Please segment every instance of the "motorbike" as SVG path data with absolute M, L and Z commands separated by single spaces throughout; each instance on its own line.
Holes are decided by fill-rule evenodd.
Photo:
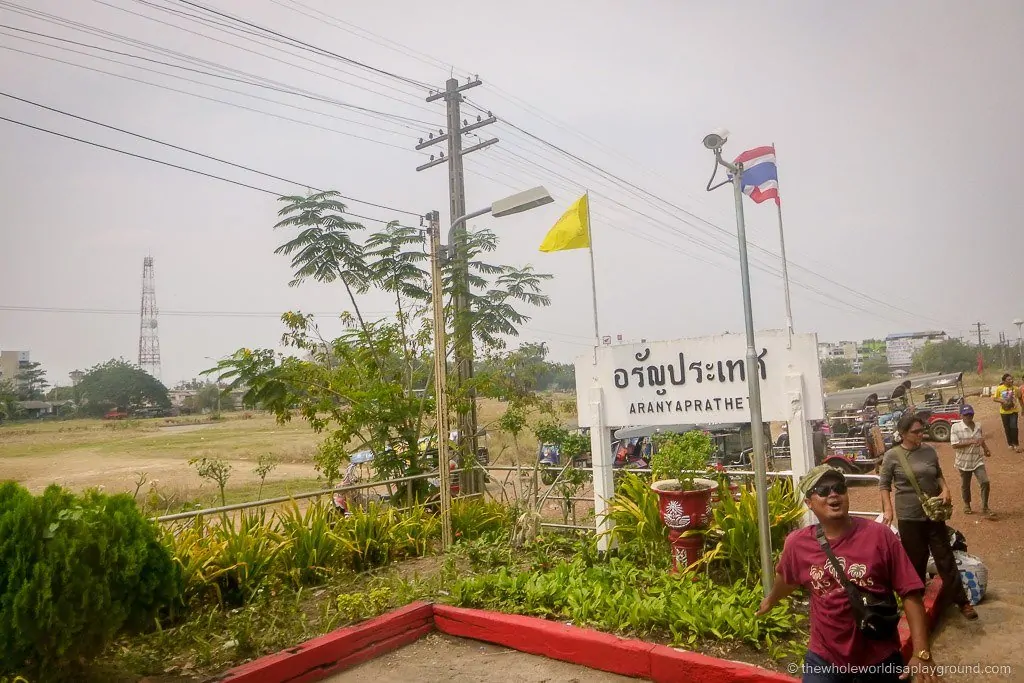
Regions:
M 630 469 L 634 468 L 645 469 L 649 467 L 650 458 L 653 452 L 653 445 L 649 439 L 641 437 L 622 439 L 613 444 L 613 469 Z

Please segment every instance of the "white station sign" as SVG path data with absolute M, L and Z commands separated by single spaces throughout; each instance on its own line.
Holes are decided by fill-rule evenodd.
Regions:
M 749 393 L 747 375 L 745 334 L 728 334 L 719 336 L 601 347 L 577 358 L 575 363 L 579 425 L 591 428 L 591 413 L 588 403 L 589 390 L 595 386 L 602 388 L 606 424 L 610 426 L 741 423 L 750 421 Z M 805 404 L 805 415 L 808 420 L 824 419 L 816 334 L 794 334 L 788 349 L 786 331 L 768 330 L 755 333 L 757 359 L 755 371 L 759 373 L 763 421 L 786 421 L 791 414 L 786 386 L 786 375 L 797 372 L 802 373 L 808 395 L 820 397 Z

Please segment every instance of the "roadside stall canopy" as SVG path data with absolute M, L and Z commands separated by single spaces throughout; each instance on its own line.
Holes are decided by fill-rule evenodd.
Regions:
M 918 376 L 910 378 L 911 384 L 911 390 L 938 390 L 958 387 L 962 383 L 963 373 L 957 372 L 955 373 L 937 373 Z
M 741 423 L 723 423 L 725 424 L 707 425 L 684 424 L 657 426 L 633 426 L 623 427 L 612 433 L 615 439 L 630 439 L 640 437 L 651 437 L 659 432 L 681 434 L 694 430 L 699 429 L 715 433 L 737 432 L 745 425 Z
M 863 409 L 870 399 L 871 403 L 883 402 L 903 396 L 912 385 L 911 380 L 891 380 L 891 381 L 836 392 L 825 395 L 825 410 L 830 413 L 859 410 Z

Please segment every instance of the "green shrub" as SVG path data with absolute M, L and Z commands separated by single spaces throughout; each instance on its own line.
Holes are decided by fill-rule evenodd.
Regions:
M 615 524 L 610 534 L 612 540 L 623 546 L 627 546 L 648 561 L 655 557 L 668 556 L 668 530 L 660 518 L 658 496 L 651 488 L 649 482 L 646 478 L 630 472 L 624 472 L 609 505 L 609 515 Z
M 418 557 L 427 554 L 432 542 L 441 537 L 441 521 L 439 515 L 431 513 L 423 505 L 418 505 L 402 513 L 392 532 L 395 551 L 397 555 L 409 557 Z
M 451 510 L 453 535 L 457 540 L 472 540 L 489 535 L 496 535 L 506 530 L 510 527 L 512 519 L 512 513 L 510 508 L 495 501 L 484 501 L 476 499 L 457 500 L 453 501 Z
M 703 559 L 703 563 L 723 569 L 731 580 L 748 580 L 756 583 L 759 579 L 761 567 L 756 494 L 744 486 L 741 490 L 739 502 L 729 496 L 723 496 L 720 503 L 713 508 L 713 523 L 704 533 L 708 549 Z M 768 497 L 772 547 L 777 556 L 781 551 L 785 538 L 797 525 L 805 510 L 803 504 L 794 494 L 790 481 L 783 479 L 772 483 L 768 489 Z
M 225 517 L 220 524 L 212 527 L 211 536 L 220 551 L 214 562 L 220 597 L 226 605 L 241 605 L 248 601 L 262 588 L 269 586 L 278 579 L 279 557 L 291 541 L 282 535 L 277 517 L 264 509 L 257 512 L 241 511 L 237 524 Z
M 341 545 L 347 556 L 346 561 L 353 571 L 363 571 L 389 564 L 395 551 L 395 528 L 399 520 L 396 509 L 371 501 L 366 507 L 356 507 L 351 510 L 350 516 L 339 522 L 336 528 Z
M 282 535 L 288 542 L 281 555 L 283 569 L 296 587 L 313 584 L 325 579 L 342 560 L 343 549 L 340 540 L 333 530 L 337 515 L 330 506 L 321 501 L 311 502 L 303 513 L 295 501 L 279 517 Z
M 725 586 L 715 584 L 706 576 L 674 575 L 661 568 L 639 566 L 625 559 L 614 557 L 602 563 L 591 558 L 578 557 L 557 564 L 547 571 L 514 573 L 503 567 L 495 573 L 461 580 L 454 584 L 450 598 L 456 605 L 545 617 L 631 636 L 665 638 L 675 646 L 692 645 L 701 639 L 733 641 L 773 651 L 781 640 L 797 629 L 805 618 L 780 607 L 762 618 L 754 616 L 763 596 L 758 584 L 741 581 Z
M 180 575 L 156 527 L 141 514 L 130 495 L 107 496 L 93 491 L 77 496 L 54 485 L 37 497 L 12 482 L 0 485 L 0 644 L 0 674 L 23 673 L 31 679 L 52 680 L 75 677 L 72 667 L 100 652 L 121 629 L 135 629 L 152 624 L 154 617 L 181 599 Z

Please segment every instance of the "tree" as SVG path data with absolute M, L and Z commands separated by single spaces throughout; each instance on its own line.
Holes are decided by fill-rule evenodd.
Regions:
M 369 287 L 362 246 L 353 240 L 351 233 L 364 229 L 361 224 L 349 221 L 344 216 L 347 207 L 336 198 L 341 195 L 334 190 L 302 196 L 286 196 L 278 199 L 288 204 L 277 213 L 284 218 L 273 227 L 296 227 L 300 229 L 298 235 L 276 249 L 275 253 L 292 256 L 291 266 L 297 270 L 289 286 L 298 286 L 310 278 L 323 283 L 330 283 L 339 280 L 343 283 L 357 319 L 364 333 L 367 329 L 355 297 L 355 293 L 365 293 Z
M 90 415 L 99 416 L 111 409 L 118 409 L 128 411 L 149 405 L 154 405 L 164 408 L 169 408 L 171 404 L 166 386 L 136 366 L 122 359 L 112 360 L 95 366 L 84 375 L 78 387 L 84 402 L 83 410 Z
M 50 384 L 45 380 L 46 371 L 41 368 L 41 364 L 37 362 L 32 362 L 21 368 L 15 377 L 15 381 L 18 388 L 18 393 L 21 400 L 40 400 L 43 396 L 43 390 Z
M 852 372 L 852 363 L 845 358 L 839 357 L 830 357 L 820 362 L 822 377 L 826 379 L 832 379 Z
M 914 372 L 967 372 L 976 370 L 977 362 L 978 348 L 970 346 L 957 339 L 951 339 L 944 341 L 927 343 L 913 355 L 912 368 Z
M 872 375 L 884 375 L 886 380 L 891 378 L 891 374 L 886 358 L 883 357 L 879 358 L 869 358 L 862 363 L 861 374 Z
M 390 223 L 360 244 L 354 237 L 364 226 L 348 221 L 336 191 L 301 197 L 282 197 L 289 204 L 279 213 L 287 217 L 274 227 L 298 227 L 299 234 L 276 250 L 291 257 L 295 275 L 291 284 L 298 286 L 307 279 L 343 283 L 353 312 L 340 315 L 349 328 L 335 339 L 324 339 L 311 317 L 294 311 L 281 316 L 287 330 L 282 341 L 295 355 L 279 355 L 269 349 L 241 349 L 209 372 L 230 383 L 230 388 L 245 388 L 245 404 L 260 404 L 284 422 L 296 410 L 317 432 L 326 434 L 316 456 L 316 468 L 329 483 L 338 479 L 349 452 L 363 448 L 373 452 L 377 475 L 386 478 L 420 473 L 423 468 L 421 438 L 433 432 L 434 399 L 430 277 L 424 268 L 425 240 L 424 231 Z M 516 335 L 521 324 L 529 319 L 516 305 L 549 305 L 549 300 L 540 290 L 540 283 L 551 277 L 523 268 L 486 264 L 476 257 L 497 247 L 497 238 L 487 230 L 469 233 L 474 338 L 487 350 L 504 346 L 503 336 Z M 371 322 L 364 318 L 358 297 L 373 291 L 390 294 L 396 307 L 395 317 Z M 450 268 L 444 279 L 446 322 L 453 325 L 451 304 L 452 282 Z M 480 381 L 458 393 L 450 392 L 450 406 L 465 406 L 467 392 L 482 385 Z
M 19 415 L 18 402 L 19 400 L 17 388 L 14 383 L 8 380 L 0 380 L 0 423 L 4 420 L 14 419 Z

